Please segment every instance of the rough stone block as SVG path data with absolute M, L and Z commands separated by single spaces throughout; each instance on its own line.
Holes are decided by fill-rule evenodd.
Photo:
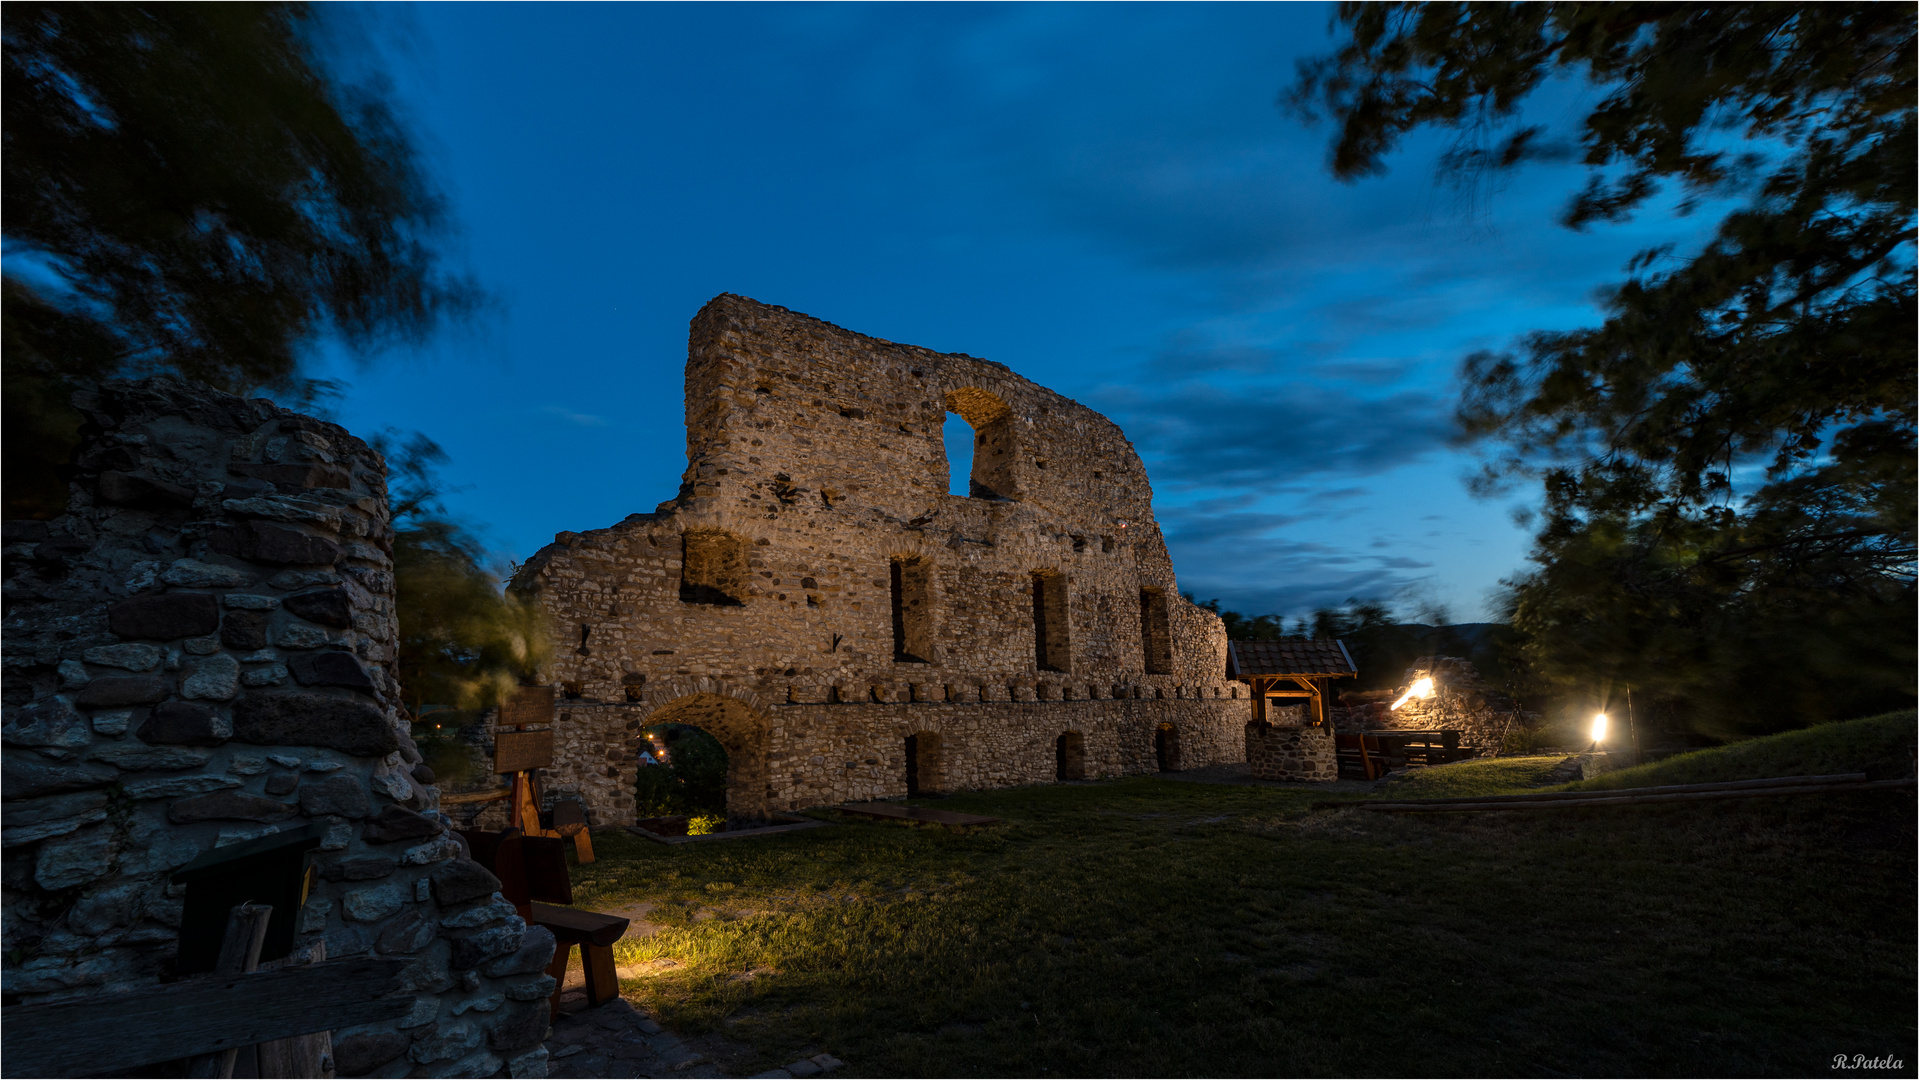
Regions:
M 540 975 L 519 979 L 504 985 L 503 992 L 509 999 L 517 1001 L 548 1001 L 558 985 L 556 978 L 544 974 Z
M 0 741 L 12 746 L 49 747 L 70 750 L 87 746 L 93 741 L 93 734 L 87 721 L 64 698 L 54 697 L 24 705 L 6 708 L 6 721 L 0 725 Z
M 371 799 L 363 782 L 359 777 L 351 775 L 335 775 L 318 782 L 301 785 L 299 796 L 300 812 L 312 817 L 334 815 L 351 819 L 365 818 L 373 812 Z
M 449 937 L 451 951 L 449 963 L 454 970 L 463 970 L 475 967 L 495 957 L 516 951 L 521 945 L 525 926 L 517 921 L 512 924 Z
M 116 470 L 101 472 L 95 491 L 102 502 L 126 506 L 155 509 L 171 506 L 191 506 L 194 500 L 194 493 L 183 486 L 156 478 L 136 475 Z
M 149 671 L 159 666 L 164 655 L 157 646 L 138 643 L 125 643 L 114 645 L 90 648 L 83 653 L 84 660 L 90 664 L 113 667 L 136 672 Z
M 448 906 L 491 895 L 502 887 L 499 879 L 479 864 L 469 859 L 454 859 L 432 874 L 434 899 L 442 906 Z
M 342 906 L 345 918 L 358 922 L 375 922 L 383 920 L 401 911 L 409 901 L 411 889 L 398 883 L 390 883 L 376 887 L 350 892 L 344 896 Z
M 187 750 L 181 746 L 143 746 L 137 742 L 105 742 L 91 749 L 85 757 L 94 762 L 103 762 L 128 771 L 160 771 L 164 773 L 176 773 L 182 769 L 198 769 L 212 756 L 203 750 Z
M 486 976 L 496 978 L 529 974 L 543 971 L 552 960 L 557 946 L 555 937 L 546 927 L 529 926 L 524 931 L 520 946 L 512 954 L 493 961 L 482 969 Z
M 351 627 L 352 605 L 345 588 L 335 588 L 297 594 L 283 598 L 281 607 L 297 616 L 322 625 L 343 629 Z
M 445 827 L 436 820 L 396 805 L 387 805 L 362 829 L 362 838 L 371 844 L 385 844 L 405 840 L 438 836 Z
M 350 653 L 338 651 L 323 651 L 293 655 L 288 659 L 287 666 L 296 681 L 304 686 L 340 687 L 373 694 L 375 686 L 366 668 Z
M 320 876 L 329 881 L 358 881 L 383 879 L 391 874 L 399 865 L 398 860 L 388 857 L 375 856 L 325 862 L 319 868 Z
M 484 926 L 509 918 L 517 917 L 517 909 L 496 893 L 490 902 L 475 905 L 450 916 L 441 919 L 441 926 L 453 929 L 470 929 Z
M 375 948 L 381 953 L 406 955 L 415 953 L 424 948 L 435 939 L 437 932 L 430 918 L 418 911 L 409 911 L 396 918 L 380 931 Z
M 414 1041 L 409 1052 L 409 1058 L 417 1063 L 426 1064 L 459 1058 L 480 1045 L 484 1030 L 479 1024 L 464 1020 L 450 1023 L 441 1023 Z
M 517 1050 L 542 1042 L 549 1027 L 549 1009 L 540 1002 L 516 1003 L 503 1011 L 488 1035 L 488 1044 L 497 1051 Z
M 94 881 L 113 873 L 113 834 L 104 826 L 96 825 L 42 844 L 35 861 L 34 880 L 42 888 L 52 890 L 68 889 Z
M 221 639 L 228 647 L 238 650 L 260 650 L 268 645 L 268 613 L 256 610 L 242 610 L 228 612 L 222 627 Z
M 267 823 L 282 821 L 294 816 L 297 811 L 295 806 L 267 798 L 236 791 L 220 791 L 176 801 L 168 809 L 168 818 L 176 824 L 220 820 L 240 820 Z
M 233 735 L 233 725 L 212 706 L 198 703 L 177 701 L 164 703 L 154 708 L 135 733 L 138 738 L 149 745 L 219 746 Z
M 26 799 L 46 795 L 101 787 L 118 779 L 120 774 L 118 770 L 103 765 L 88 763 L 52 763 L 36 757 L 27 751 L 0 755 L 0 788 L 8 800 Z
M 202 562 L 192 559 L 181 559 L 175 561 L 169 569 L 160 576 L 160 580 L 170 585 L 187 588 L 226 588 L 244 586 L 255 580 L 253 575 L 241 569 Z
M 364 701 L 309 693 L 254 694 L 242 698 L 234 707 L 234 737 L 244 742 L 260 745 L 299 745 L 323 747 L 362 757 L 382 757 L 399 749 L 400 743 L 395 728 L 379 710 Z
M 339 1074 L 348 1077 L 360 1076 L 398 1058 L 406 1052 L 412 1041 L 408 1036 L 395 1032 L 359 1032 L 333 1041 L 334 1064 Z
M 240 668 L 237 660 L 228 655 L 212 655 L 198 658 L 186 664 L 181 685 L 182 696 L 191 699 L 229 701 L 238 694 Z
M 219 553 L 268 564 L 299 566 L 333 565 L 340 559 L 341 549 L 333 541 L 287 527 L 256 520 L 250 520 L 215 530 L 209 537 L 209 546 Z
M 171 679 L 158 674 L 94 679 L 75 695 L 75 704 L 89 709 L 151 704 L 161 701 L 171 692 Z
M 216 632 L 219 626 L 220 610 L 216 596 L 204 593 L 166 593 L 137 596 L 112 605 L 108 610 L 109 626 L 112 632 L 123 638 L 167 640 L 202 636 Z

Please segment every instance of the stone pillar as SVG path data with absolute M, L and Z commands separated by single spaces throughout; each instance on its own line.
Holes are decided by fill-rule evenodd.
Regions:
M 323 944 L 328 959 L 370 953 L 412 957 L 407 986 L 418 997 L 407 1018 L 334 1033 L 339 1075 L 543 1075 L 552 935 L 526 926 L 497 895 L 498 880 L 463 857 L 397 706 L 396 623 L 385 466 L 379 454 L 338 426 L 169 377 L 111 382 L 74 398 L 87 421 L 64 516 L 5 523 L 4 790 L 4 989 L 9 1002 L 39 1002 L 134 988 L 173 977 L 183 895 L 169 874 L 214 847 L 323 821 L 318 883 L 300 914 L 294 960 Z

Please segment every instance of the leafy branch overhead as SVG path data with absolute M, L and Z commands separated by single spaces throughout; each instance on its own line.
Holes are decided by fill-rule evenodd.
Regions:
M 1441 171 L 1468 181 L 1575 154 L 1591 171 L 1561 219 L 1575 229 L 1624 220 L 1671 186 L 1682 214 L 1713 200 L 1738 201 L 1700 251 L 1682 257 L 1668 244 L 1641 253 L 1602 298 L 1605 318 L 1596 328 L 1531 334 L 1518 352 L 1468 356 L 1459 419 L 1495 456 L 1480 483 L 1489 490 L 1518 475 L 1541 478 L 1545 516 L 1533 557 L 1541 568 L 1515 582 L 1514 614 L 1541 666 L 1568 684 L 1616 679 L 1663 690 L 1718 727 L 1774 727 L 1912 694 L 1915 352 L 1915 37 L 1910 9 L 1878 4 L 1561 4 L 1347 4 L 1339 12 L 1351 39 L 1337 54 L 1304 64 L 1288 98 L 1296 109 L 1336 120 L 1331 170 L 1348 181 L 1379 172 L 1404 136 L 1428 125 L 1457 133 Z M 1524 103 L 1555 80 L 1587 84 L 1600 96 L 1571 133 L 1526 122 Z

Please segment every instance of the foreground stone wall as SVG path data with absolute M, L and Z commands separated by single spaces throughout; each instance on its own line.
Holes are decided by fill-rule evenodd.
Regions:
M 1111 421 L 992 362 L 873 339 L 782 309 L 723 294 L 693 319 L 686 376 L 687 469 L 677 498 L 604 530 L 562 533 L 521 568 L 512 587 L 539 602 L 557 646 L 549 677 L 564 689 L 548 789 L 581 794 L 597 822 L 632 821 L 637 725 L 675 721 L 709 728 L 734 761 L 729 813 L 752 815 L 850 797 L 904 792 L 903 729 L 949 716 L 968 749 L 947 768 L 947 787 L 983 787 L 1053 778 L 1051 741 L 1070 729 L 1086 734 L 1089 775 L 1121 775 L 1154 769 L 1157 725 L 1176 725 L 1183 767 L 1242 760 L 1246 689 L 1225 679 L 1225 630 L 1218 617 L 1183 600 L 1152 509 L 1149 478 L 1129 442 Z M 950 409 L 975 429 L 971 497 L 949 494 L 943 424 Z
M 1488 686 L 1472 661 L 1460 657 L 1432 656 L 1418 658 L 1404 673 L 1400 685 L 1390 692 L 1378 692 L 1381 700 L 1356 702 L 1333 711 L 1334 727 L 1348 733 L 1379 730 L 1456 730 L 1462 733 L 1462 745 L 1481 749 L 1486 755 L 1500 754 L 1508 735 L 1538 726 L 1539 716 L 1519 709 L 1511 699 Z M 1409 699 L 1396 711 L 1389 706 L 1419 679 L 1432 677 L 1436 692 L 1430 697 Z
M 529 929 L 495 894 L 499 882 L 467 859 L 437 810 L 437 792 L 396 706 L 394 586 L 384 460 L 340 427 L 176 379 L 109 383 L 74 400 L 87 420 L 68 512 L 54 521 L 5 523 L 4 727 L 4 995 L 14 1004 L 141 987 L 172 978 L 183 897 L 167 875 L 212 848 L 316 821 L 327 824 L 317 863 L 320 880 L 301 913 L 294 959 L 376 953 L 414 958 L 406 984 L 419 997 L 406 1019 L 335 1033 L 335 1057 L 342 1075 L 543 1075 L 551 934 Z

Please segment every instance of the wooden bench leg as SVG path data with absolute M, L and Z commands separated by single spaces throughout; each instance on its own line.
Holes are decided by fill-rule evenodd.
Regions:
M 557 1019 L 559 1014 L 559 1002 L 565 986 L 570 957 L 573 946 L 565 942 L 557 942 L 554 955 L 545 972 L 555 980 L 555 986 L 550 998 L 550 1019 Z
M 589 1005 L 596 1006 L 619 996 L 619 989 L 614 957 L 611 947 L 582 943 L 581 949 L 586 987 Z
M 590 834 L 586 829 L 582 828 L 573 838 L 576 850 L 577 863 L 582 864 L 590 864 L 595 862 L 595 855 L 592 845 Z

